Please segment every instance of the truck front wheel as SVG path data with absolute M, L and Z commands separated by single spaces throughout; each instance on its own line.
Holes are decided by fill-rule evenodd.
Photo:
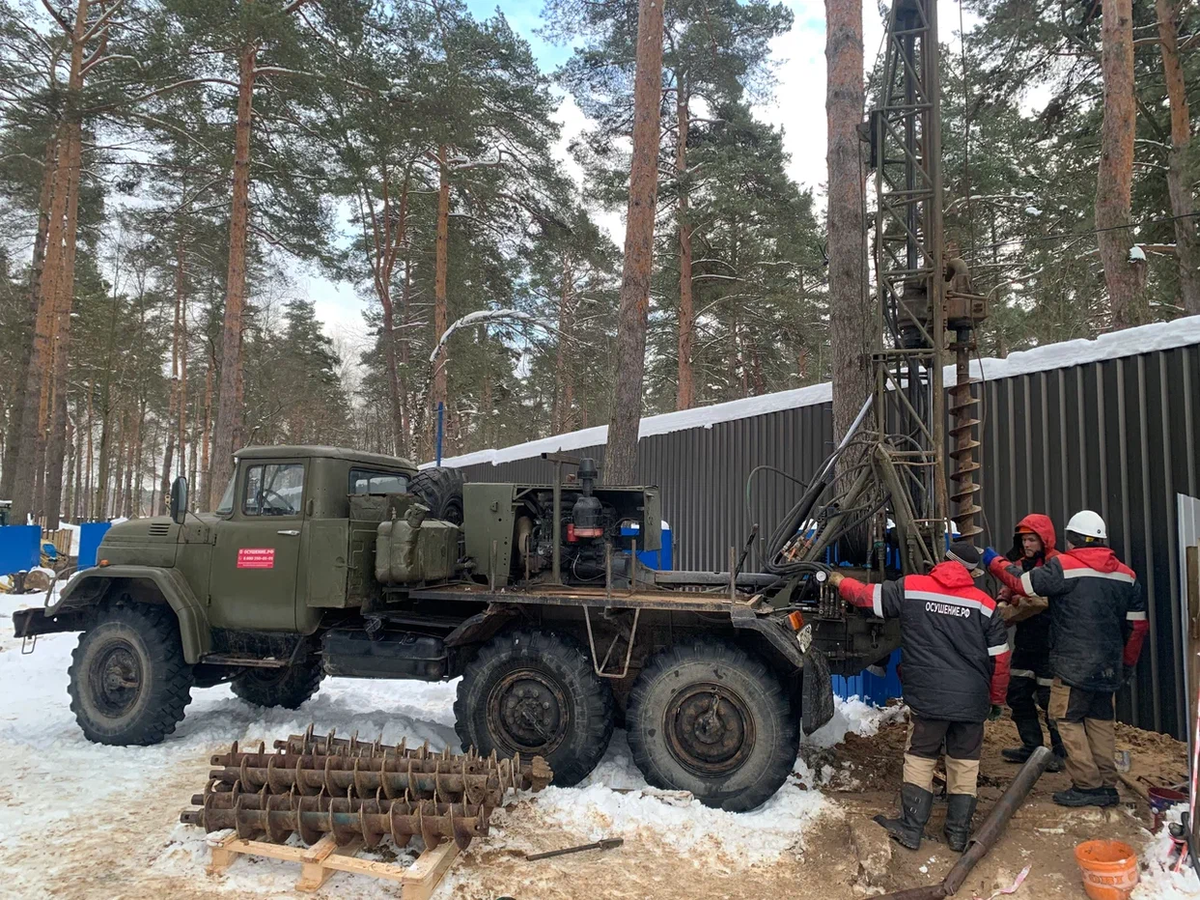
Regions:
M 795 718 L 779 681 L 760 660 L 732 644 L 719 641 L 701 640 L 672 646 L 654 655 L 631 689 L 626 715 L 629 742 L 633 758 L 646 780 L 655 787 L 687 790 L 707 806 L 738 812 L 755 808 L 774 795 L 792 770 L 798 751 L 798 732 Z
M 151 745 L 162 741 L 184 717 L 193 681 L 192 667 L 184 659 L 177 622 L 169 606 L 123 605 L 111 608 L 96 625 L 81 636 L 68 671 L 71 708 L 85 736 L 92 742 L 114 745 Z
M 231 688 L 234 694 L 251 704 L 267 708 L 276 707 L 296 709 L 316 694 L 324 674 L 318 659 L 313 661 L 282 668 L 251 668 L 231 679 Z
M 563 635 L 531 629 L 518 629 L 502 633 L 483 645 L 464 673 L 455 701 L 456 729 L 464 747 L 474 746 L 481 754 L 543 756 L 553 769 L 555 785 L 568 786 L 578 783 L 592 771 L 607 749 L 613 727 L 613 700 L 611 687 L 595 674 L 589 655 L 579 643 Z

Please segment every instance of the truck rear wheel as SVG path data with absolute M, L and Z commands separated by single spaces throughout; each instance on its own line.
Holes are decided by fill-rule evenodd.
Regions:
M 250 704 L 267 708 L 278 707 L 288 709 L 296 709 L 317 693 L 324 673 L 318 660 L 281 668 L 251 668 L 230 680 L 233 693 Z
M 756 808 L 776 793 L 794 766 L 798 750 L 798 733 L 795 718 L 779 681 L 762 661 L 726 641 L 699 640 L 670 647 L 653 656 L 632 687 L 626 712 L 629 743 L 635 763 L 649 783 L 655 787 L 687 790 L 707 806 L 738 812 Z
M 564 635 L 529 629 L 519 629 L 498 634 L 481 648 L 464 673 L 455 701 L 456 730 L 465 748 L 473 746 L 482 754 L 544 756 L 554 772 L 554 785 L 572 786 L 588 775 L 603 756 L 614 728 L 612 688 L 595 674 L 589 655 L 579 643 Z
M 409 492 L 419 497 L 429 509 L 432 517 L 461 526 L 463 522 L 463 491 L 464 477 L 460 470 L 441 467 L 432 467 L 419 471 L 410 481 Z
M 112 607 L 99 623 L 81 636 L 68 671 L 70 706 L 88 741 L 114 745 L 151 745 L 162 741 L 184 717 L 193 682 L 192 667 L 185 662 L 176 618 L 168 606 L 134 605 Z

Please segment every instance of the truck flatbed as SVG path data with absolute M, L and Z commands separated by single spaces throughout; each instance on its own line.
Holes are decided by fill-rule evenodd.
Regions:
M 463 583 L 408 591 L 407 595 L 412 599 L 421 600 L 599 608 L 650 609 L 666 611 L 726 613 L 733 607 L 750 609 L 756 612 L 770 612 L 770 607 L 765 604 L 758 610 L 754 595 L 738 591 L 732 600 L 729 592 L 711 588 L 704 590 L 670 590 L 640 585 L 633 592 L 627 588 L 614 588 L 555 585 L 524 586 L 519 588 L 492 588 L 486 585 Z

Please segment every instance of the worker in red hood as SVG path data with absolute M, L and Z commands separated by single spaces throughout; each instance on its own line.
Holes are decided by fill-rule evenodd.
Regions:
M 1041 716 L 1047 712 L 1052 678 L 1049 661 L 1051 620 L 1048 613 L 1044 614 L 1048 604 L 1044 597 L 1020 597 L 1004 584 L 997 596 L 1000 611 L 1006 623 L 1016 627 L 1009 685 L 1006 700 L 1022 743 L 1021 747 L 1002 749 L 1001 756 L 1009 762 L 1023 764 L 1037 747 L 1043 746 Z M 1024 517 L 1015 527 L 1013 547 L 1006 556 L 1008 560 L 1027 572 L 1058 556 L 1055 528 L 1049 517 L 1034 513 Z M 1061 771 L 1066 753 L 1056 726 L 1047 715 L 1046 719 L 1054 757 L 1046 769 L 1053 772 Z
M 1005 627 L 992 598 L 974 586 L 974 578 L 981 575 L 979 550 L 967 542 L 954 542 L 947 549 L 946 558 L 927 575 L 910 575 L 880 584 L 866 584 L 834 572 L 829 579 L 849 604 L 872 610 L 876 617 L 900 619 L 903 694 L 912 716 L 905 755 L 899 818 L 874 817 L 896 840 L 908 849 L 919 849 L 924 827 L 931 813 L 934 770 L 944 745 L 948 795 L 945 833 L 950 849 L 961 853 L 968 843 L 971 819 L 976 805 L 977 779 L 986 718 L 1006 694 L 1010 655 Z
M 1054 802 L 1067 807 L 1112 806 L 1119 803 L 1115 762 L 1114 693 L 1131 679 L 1147 628 L 1146 602 L 1132 570 L 1120 562 L 1108 545 L 1105 521 L 1097 513 L 1085 509 L 1072 517 L 1066 527 L 1067 551 L 1026 572 L 989 548 L 984 554 L 985 565 L 1017 595 L 1048 597 L 1051 620 L 1050 664 L 1053 677 L 1048 712 L 1058 727 L 1067 753 L 1066 767 L 1073 788 L 1053 794 Z

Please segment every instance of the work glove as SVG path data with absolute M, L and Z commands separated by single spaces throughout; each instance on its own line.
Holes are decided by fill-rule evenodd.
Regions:
M 989 547 L 983 551 L 982 559 L 985 567 L 990 569 L 991 561 L 1001 556 L 993 549 Z
M 829 574 L 828 580 L 829 584 L 835 588 L 837 588 L 844 579 L 845 575 L 836 571 L 834 571 Z
M 992 704 L 988 717 L 988 721 L 995 721 L 1001 718 L 1003 711 L 1003 707 L 998 704 Z

